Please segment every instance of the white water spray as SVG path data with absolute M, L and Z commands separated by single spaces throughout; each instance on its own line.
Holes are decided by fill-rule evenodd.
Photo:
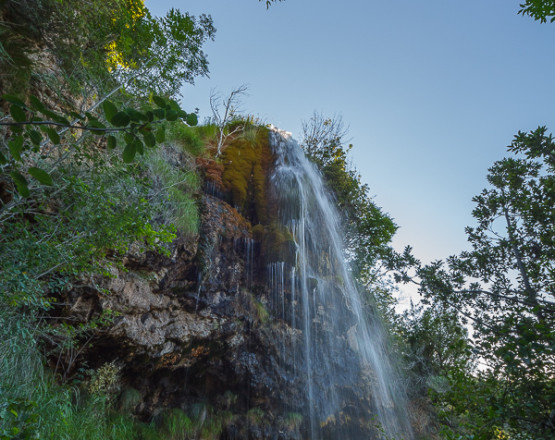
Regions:
M 289 332 L 291 341 L 282 341 L 282 347 L 290 347 L 294 366 L 292 374 L 297 382 L 305 385 L 304 416 L 309 418 L 310 439 L 360 440 L 362 433 L 372 432 L 375 438 L 402 439 L 409 440 L 412 436 L 404 398 L 385 348 L 386 336 L 377 318 L 370 316 L 363 306 L 361 298 L 345 260 L 340 219 L 336 209 L 329 199 L 320 174 L 289 134 L 273 129 L 270 133 L 272 149 L 276 157 L 275 169 L 270 180 L 271 193 L 278 210 L 278 222 L 293 243 L 293 254 L 268 264 L 273 313 L 295 331 Z

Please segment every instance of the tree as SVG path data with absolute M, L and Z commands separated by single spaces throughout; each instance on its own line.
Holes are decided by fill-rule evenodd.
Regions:
M 223 147 L 227 139 L 232 135 L 240 131 L 244 127 L 241 125 L 236 126 L 229 132 L 229 123 L 233 121 L 237 115 L 240 97 L 246 93 L 247 89 L 247 85 L 241 85 L 233 90 L 225 100 L 216 92 L 212 91 L 210 98 L 210 104 L 212 112 L 212 122 L 218 127 L 218 135 L 216 156 L 219 157 L 221 155 Z
M 197 18 L 172 8 L 164 17 L 153 17 L 142 0 L 93 0 L 85 2 L 74 0 L 46 0 L 38 2 L 31 0 L 5 0 L 0 6 L 0 65 L 7 75 L 3 79 L 3 92 L 24 92 L 28 86 L 21 78 L 29 82 L 35 57 L 31 53 L 41 50 L 53 57 L 56 64 L 61 67 L 61 77 L 67 79 L 75 89 L 80 90 L 92 85 L 97 93 L 113 88 L 117 82 L 133 92 L 143 96 L 153 91 L 158 94 L 176 95 L 183 82 L 193 82 L 195 76 L 208 74 L 208 63 L 201 46 L 208 40 L 214 38 L 215 30 L 210 16 L 202 15 Z
M 555 240 L 555 142 L 544 126 L 528 133 L 518 132 L 508 150 L 516 155 L 494 163 L 487 177 L 490 187 L 474 198 L 476 206 L 472 213 L 478 225 L 466 229 L 471 250 L 449 258 L 446 263 L 438 261 L 424 267 L 414 260 L 420 291 L 428 301 L 439 302 L 457 311 L 462 318 L 470 322 L 473 328 L 474 348 L 487 367 L 481 374 L 481 384 L 492 383 L 497 385 L 480 388 L 482 392 L 489 393 L 483 401 L 482 425 L 475 429 L 490 433 L 493 426 L 504 427 L 528 434 L 536 438 L 547 438 L 555 432 L 555 423 L 552 404 L 555 400 Z M 406 281 L 415 280 L 405 271 L 398 277 Z M 411 262 L 410 254 L 406 252 L 400 259 Z
M 361 183 L 360 174 L 349 165 L 348 154 L 353 145 L 344 146 L 347 131 L 341 118 L 337 116 L 327 118 L 315 112 L 308 121 L 303 122 L 303 140 L 301 145 L 309 158 L 315 163 L 322 173 L 326 182 L 335 196 L 340 209 L 344 214 L 346 225 L 346 248 L 356 273 L 360 280 L 367 284 L 377 280 L 374 271 L 378 260 L 390 251 L 388 244 L 397 229 L 392 219 L 379 208 L 370 198 L 368 185 Z
M 555 0 L 526 0 L 526 2 L 520 5 L 521 8 L 518 13 L 524 15 L 528 15 L 534 19 L 538 20 L 542 23 L 546 23 L 549 18 L 550 23 L 551 22 L 555 21 Z

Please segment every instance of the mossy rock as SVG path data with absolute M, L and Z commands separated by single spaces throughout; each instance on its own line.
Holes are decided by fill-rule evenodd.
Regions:
M 244 136 L 237 136 L 231 140 L 223 152 L 222 161 L 224 168 L 222 175 L 222 183 L 225 190 L 229 192 L 232 204 L 254 224 L 258 223 L 267 224 L 269 220 L 268 210 L 267 183 L 274 159 L 269 142 L 269 130 L 264 127 L 258 127 L 254 135 Z

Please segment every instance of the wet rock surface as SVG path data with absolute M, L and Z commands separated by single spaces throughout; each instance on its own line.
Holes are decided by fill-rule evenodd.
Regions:
M 141 396 L 130 410 L 143 420 L 155 420 L 168 409 L 179 408 L 200 424 L 217 421 L 217 439 L 380 439 L 374 415 L 375 403 L 369 391 L 374 380 L 372 369 L 361 361 L 356 319 L 334 281 L 321 276 L 307 277 L 301 282 L 295 275 L 296 244 L 291 234 L 275 227 L 270 213 L 266 224 L 253 224 L 261 215 L 248 207 L 240 212 L 217 179 L 211 178 L 200 200 L 201 224 L 198 236 L 177 238 L 171 245 L 168 256 L 131 250 L 125 258 L 121 268 L 113 268 L 111 276 L 92 280 L 74 288 L 66 297 L 68 315 L 83 322 L 90 322 L 108 312 L 112 318 L 111 325 L 98 331 L 92 344 L 84 349 L 73 369 L 82 364 L 95 369 L 110 361 L 121 366 L 122 397 L 129 389 Z M 317 305 L 307 319 L 298 291 L 301 283 L 307 292 L 329 292 L 340 299 Z M 289 258 L 281 262 L 267 257 L 273 247 Z M 333 264 L 324 258 L 325 265 Z
M 138 390 L 142 399 L 133 409 L 143 420 L 150 420 L 166 408 L 180 408 L 187 412 L 196 404 L 207 405 L 214 414 L 224 412 L 229 415 L 221 430 L 221 438 L 238 439 L 287 439 L 302 438 L 302 417 L 298 417 L 305 399 L 301 392 L 292 385 L 289 370 L 293 368 L 293 353 L 288 366 L 282 356 L 284 349 L 278 342 L 291 339 L 285 334 L 295 332 L 286 323 L 269 320 L 262 263 L 255 260 L 250 224 L 227 201 L 205 194 L 201 201 L 202 222 L 199 237 L 180 237 L 172 243 L 169 256 L 131 251 L 125 258 L 123 269 L 111 268 L 111 277 L 95 279 L 74 288 L 67 296 L 69 315 L 83 322 L 90 322 L 108 311 L 113 320 L 109 327 L 98 332 L 91 347 L 83 352 L 79 363 L 95 369 L 112 360 L 121 365 L 123 388 Z

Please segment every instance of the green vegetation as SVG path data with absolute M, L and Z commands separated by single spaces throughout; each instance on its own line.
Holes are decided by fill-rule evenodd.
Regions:
M 6 0 L 0 3 L 0 64 L 4 73 L 0 81 L 2 138 L 0 146 L 0 353 L 0 439 L 109 439 L 166 438 L 177 426 L 173 419 L 159 425 L 140 423 L 131 416 L 117 413 L 135 407 L 141 397 L 137 390 L 121 390 L 118 363 L 107 363 L 92 371 L 79 363 L 80 354 L 100 328 L 111 324 L 114 317 L 109 311 L 81 325 L 57 317 L 58 299 L 73 288 L 76 280 L 111 275 L 131 246 L 140 250 L 167 253 L 167 245 L 178 234 L 197 234 L 198 216 L 195 195 L 199 184 L 195 169 L 195 156 L 203 152 L 202 140 L 188 126 L 196 124 L 196 114 L 184 112 L 173 98 L 183 82 L 207 73 L 207 63 L 200 46 L 215 33 L 210 18 L 202 15 L 199 20 L 173 9 L 164 18 L 153 18 L 141 0 L 117 0 L 84 2 L 48 0 L 39 2 Z
M 528 15 L 534 19 L 539 21 L 542 23 L 546 23 L 549 18 L 550 23 L 551 22 L 555 21 L 555 0 L 527 0 L 522 4 L 520 4 L 521 9 L 519 10 L 519 14 Z
M 265 127 L 242 127 L 243 134 L 230 140 L 222 155 L 222 162 L 225 167 L 222 176 L 222 181 L 225 189 L 231 192 L 232 203 L 254 224 L 260 223 L 264 224 L 268 222 L 268 215 L 266 185 L 266 180 L 273 156 L 270 149 L 268 131 Z M 242 121 L 234 121 L 234 125 L 243 125 Z M 253 194 L 247 194 L 252 188 Z
M 394 302 L 390 285 L 385 274 L 381 271 L 382 261 L 393 252 L 389 244 L 397 228 L 392 219 L 386 214 L 370 198 L 368 185 L 362 183 L 358 172 L 349 165 L 348 154 L 353 145 L 344 145 L 345 130 L 340 117 L 327 118 L 316 113 L 303 126 L 304 138 L 301 145 L 307 155 L 321 171 L 330 191 L 334 194 L 340 211 L 344 217 L 346 241 L 345 246 L 355 277 L 377 303 L 384 315 L 392 313 Z
M 555 204 L 555 143 L 544 126 L 534 131 L 518 134 L 508 149 L 514 156 L 498 161 L 489 169 L 488 180 L 491 186 L 474 198 L 476 206 L 473 212 L 477 225 L 466 230 L 472 250 L 451 257 L 446 261 L 423 265 L 411 256 L 408 249 L 396 264 L 407 264 L 398 275 L 399 280 L 417 282 L 426 303 L 433 307 L 414 319 L 409 319 L 405 324 L 409 329 L 409 342 L 423 354 L 422 364 L 439 371 L 444 384 L 441 390 L 432 388 L 432 397 L 438 406 L 447 438 L 463 435 L 481 439 L 500 438 L 522 438 L 549 439 L 555 429 L 552 408 L 555 397 L 555 330 L 554 308 L 555 290 L 553 283 L 555 251 L 555 213 L 552 208 Z M 462 329 L 462 324 L 471 324 L 474 338 L 468 339 Z M 469 350 L 474 353 L 482 368 L 473 370 Z

